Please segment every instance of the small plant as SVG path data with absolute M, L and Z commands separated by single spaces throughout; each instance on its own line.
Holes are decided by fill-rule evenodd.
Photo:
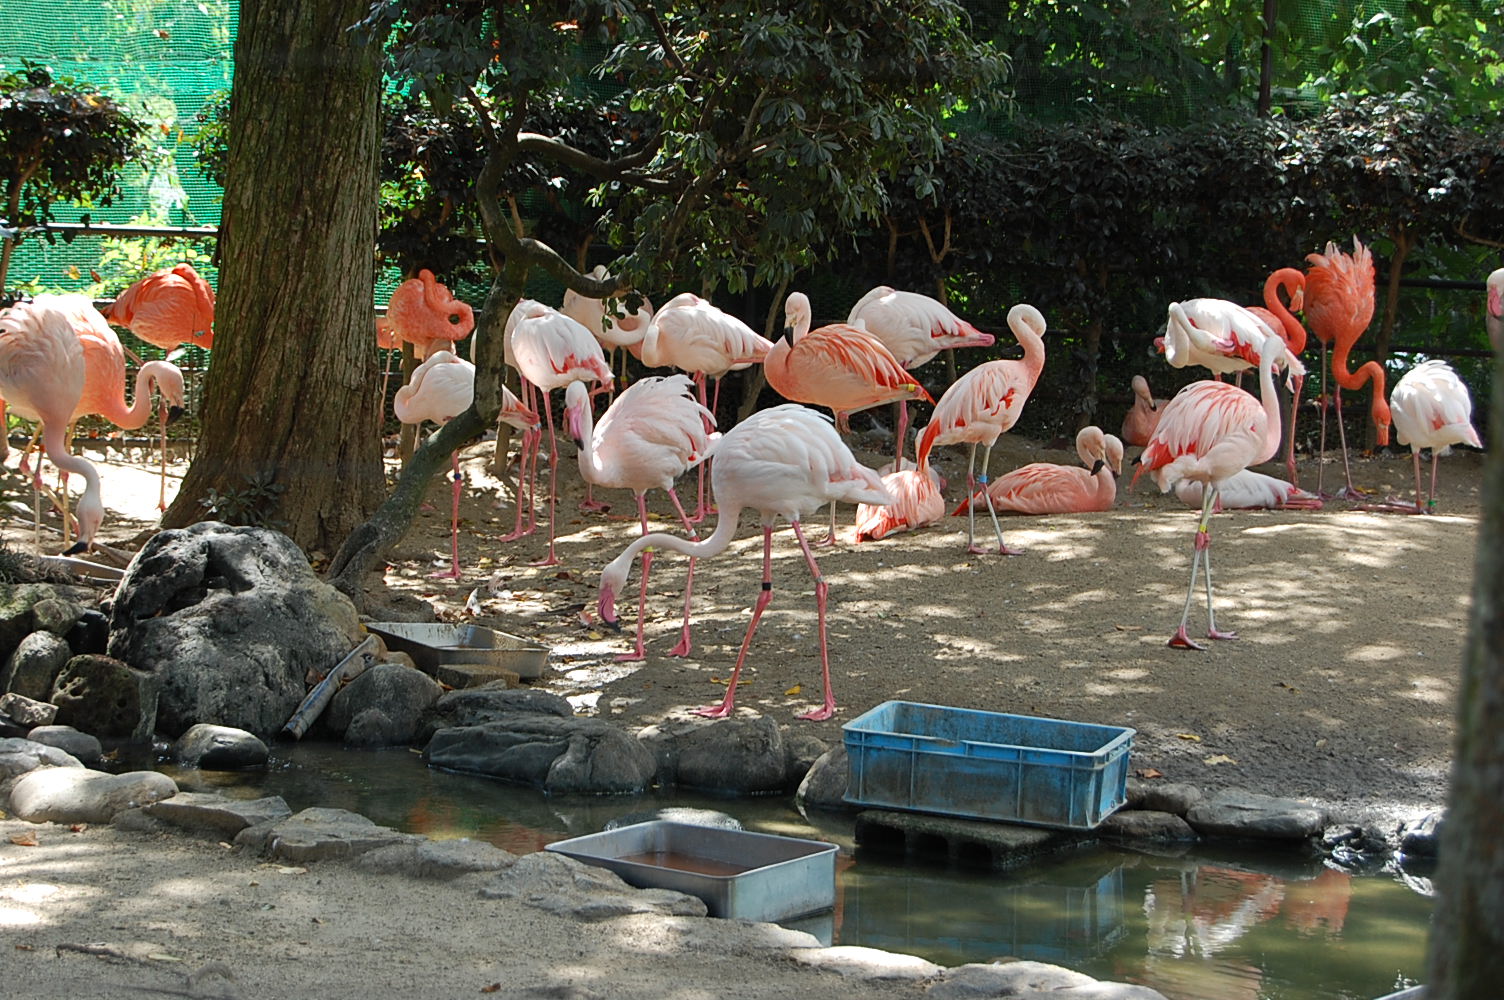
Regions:
M 211 487 L 206 495 L 199 500 L 199 504 L 207 509 L 215 519 L 231 525 L 260 527 L 278 530 L 285 528 L 288 522 L 270 516 L 269 510 L 275 506 L 286 489 L 286 485 L 273 482 L 269 474 L 258 473 L 244 476 L 246 489 L 223 493 Z

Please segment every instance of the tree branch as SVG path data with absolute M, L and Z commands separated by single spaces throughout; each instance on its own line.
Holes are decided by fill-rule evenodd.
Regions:
M 1455 224 L 1454 229 L 1460 237 L 1471 242 L 1490 247 L 1504 249 L 1504 241 L 1493 240 L 1467 231 L 1467 217 L 1465 216 Z
M 654 191 L 672 191 L 677 186 L 666 179 L 637 169 L 650 163 L 656 153 L 657 138 L 645 148 L 616 160 L 603 160 L 554 137 L 532 132 L 518 132 L 517 137 L 517 148 L 522 152 L 541 156 L 581 171 L 601 180 L 619 181 Z

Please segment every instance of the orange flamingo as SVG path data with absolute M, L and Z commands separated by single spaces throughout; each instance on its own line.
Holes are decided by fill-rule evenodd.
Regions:
M 587 392 L 582 382 L 572 382 L 566 389 L 565 424 L 578 449 L 578 464 L 583 478 L 589 483 L 632 490 L 637 502 L 642 535 L 649 534 L 645 493 L 652 488 L 666 491 L 692 540 L 699 540 L 673 486 L 677 477 L 706 460 L 719 436 L 710 431 L 715 421 L 709 410 L 695 399 L 693 383 L 688 375 L 643 378 L 623 391 L 596 425 Z M 643 552 L 635 650 L 617 657 L 620 662 L 639 661 L 645 659 L 644 634 L 646 596 L 653 552 Z M 667 653 L 671 656 L 688 656 L 691 650 L 690 609 L 695 560 L 689 559 L 680 642 Z
M 1504 267 L 1491 272 L 1486 282 L 1487 301 L 1485 315 L 1485 326 L 1495 352 L 1504 349 Z
M 826 618 L 828 588 L 802 529 L 801 518 L 835 499 L 852 503 L 886 503 L 892 500 L 875 471 L 860 464 L 835 431 L 830 418 L 798 404 L 784 404 L 756 412 L 724 434 L 716 449 L 711 475 L 713 496 L 719 511 L 716 528 L 709 537 L 696 543 L 667 533 L 653 533 L 636 539 L 602 570 L 598 606 L 601 620 L 615 623 L 614 596 L 621 591 L 636 555 L 650 548 L 665 548 L 704 559 L 726 551 L 737 532 L 741 512 L 747 508 L 759 512 L 763 531 L 763 572 L 761 589 L 722 703 L 696 710 L 698 714 L 716 718 L 732 715 L 738 679 L 759 622 L 772 597 L 772 531 L 778 516 L 790 522 L 815 585 L 824 698 L 823 705 L 798 717 L 816 721 L 830 718 L 837 710 L 830 679 Z
M 213 289 L 186 261 L 168 269 L 162 269 L 137 281 L 118 296 L 107 314 L 108 321 L 126 328 L 142 340 L 169 352 L 180 344 L 212 349 L 215 296 Z
M 82 345 L 67 315 L 55 309 L 28 303 L 20 303 L 0 312 L 0 394 L 14 411 L 26 419 L 40 422 L 43 449 L 61 471 L 82 475 L 87 487 L 76 508 L 77 540 L 64 554 L 87 551 L 104 517 L 100 477 L 90 462 L 67 451 L 64 432 L 82 395 L 86 376 Z
M 386 319 L 399 341 L 412 343 L 418 356 L 425 359 L 435 350 L 443 349 L 454 350 L 454 343 L 468 335 L 474 328 L 473 310 L 469 305 L 455 298 L 429 269 L 421 269 L 416 277 L 405 280 L 395 288 L 388 302 Z
M 1079 431 L 1076 438 L 1076 451 L 1084 466 L 1068 466 L 1049 463 L 1030 463 L 1000 477 L 986 487 L 991 507 L 996 510 L 1025 514 L 1100 512 L 1112 509 L 1116 496 L 1116 475 L 1120 473 L 1123 454 L 1123 442 L 1115 436 L 1104 433 L 1099 427 L 1089 426 Z M 956 515 L 985 501 L 980 494 L 974 494 L 963 501 L 951 514 Z
M 1307 260 L 1311 264 L 1306 277 L 1305 317 L 1311 331 L 1323 344 L 1323 362 L 1328 344 L 1332 346 L 1331 369 L 1334 380 L 1333 399 L 1342 450 L 1346 485 L 1339 495 L 1350 498 L 1362 497 L 1362 493 L 1353 486 L 1342 414 L 1341 392 L 1343 388 L 1355 390 L 1372 380 L 1371 416 L 1377 431 L 1377 441 L 1380 446 L 1388 445 L 1391 419 L 1385 396 L 1385 377 L 1383 368 L 1375 361 L 1367 361 L 1354 372 L 1348 370 L 1349 355 L 1357 340 L 1370 324 L 1375 306 L 1375 271 L 1370 250 L 1354 236 L 1354 252 L 1350 255 L 1340 250 L 1335 243 L 1328 242 L 1325 253 L 1308 253 Z M 1323 372 L 1321 451 L 1324 465 L 1325 433 L 1325 368 Z M 1321 468 L 1318 472 L 1318 493 L 1321 487 Z
M 1444 361 L 1428 360 L 1411 369 L 1397 383 L 1390 396 L 1391 413 L 1399 444 L 1411 446 L 1415 480 L 1414 514 L 1434 511 L 1438 455 L 1448 453 L 1452 444 L 1466 444 L 1476 448 L 1483 447 L 1478 434 L 1471 422 L 1472 403 L 1466 386 Z M 1427 501 L 1423 506 L 1421 494 L 1420 450 L 1431 448 L 1431 483 Z
M 393 404 L 399 422 L 416 424 L 428 421 L 442 424 L 467 410 L 473 401 L 474 365 L 447 350 L 436 350 L 415 369 L 408 383 L 397 390 Z M 452 493 L 451 566 L 450 571 L 431 574 L 436 578 L 459 579 L 460 573 L 458 546 L 458 512 L 464 480 L 460 472 L 456 451 L 451 454 Z M 523 430 L 537 428 L 538 415 L 524 406 L 518 398 L 503 386 L 500 419 Z
M 1191 575 L 1180 624 L 1168 644 L 1175 649 L 1204 649 L 1186 635 L 1186 624 L 1199 570 L 1205 562 L 1208 623 L 1207 637 L 1214 640 L 1236 639 L 1236 633 L 1219 631 L 1215 624 L 1211 575 L 1209 523 L 1221 485 L 1248 466 L 1266 461 L 1279 451 L 1280 421 L 1272 374 L 1274 364 L 1286 348 L 1281 337 L 1270 334 L 1261 347 L 1259 369 L 1260 399 L 1230 384 L 1214 381 L 1197 381 L 1181 389 L 1164 408 L 1159 425 L 1142 455 L 1134 480 L 1147 469 L 1164 493 L 1178 480 L 1195 480 L 1207 487 L 1195 536 Z
M 1281 334 L 1291 355 L 1298 356 L 1304 351 L 1308 339 L 1306 329 L 1293 314 L 1304 309 L 1305 274 L 1296 268 L 1287 267 L 1274 270 L 1266 280 L 1263 291 L 1264 307 L 1247 307 L 1275 332 Z M 1286 464 L 1291 483 L 1298 489 L 1298 472 L 1295 457 L 1295 433 L 1299 404 L 1303 394 L 1305 375 L 1303 370 L 1298 374 L 1292 374 L 1290 416 L 1287 429 L 1288 445 Z M 1282 291 L 1290 299 L 1287 307 L 1281 295 Z
M 903 469 L 882 475 L 881 483 L 894 498 L 889 504 L 859 504 L 856 513 L 856 542 L 879 540 L 888 535 L 918 529 L 938 521 L 945 515 L 944 501 L 932 469 L 923 474 L 916 469 Z
M 1153 398 L 1147 379 L 1140 375 L 1134 375 L 1131 381 L 1134 401 L 1124 417 L 1121 429 L 1121 439 L 1125 444 L 1141 447 L 1145 445 L 1151 436 L 1158 422 L 1161 408 L 1168 400 Z
M 1025 354 L 1021 360 L 996 360 L 983 363 L 958 378 L 937 402 L 931 420 L 920 435 L 917 451 L 919 470 L 926 471 L 932 449 L 936 444 L 966 443 L 971 445 L 967 479 L 967 495 L 975 495 L 979 483 L 985 492 L 991 450 L 998 437 L 1013 426 L 1042 372 L 1045 358 L 1044 334 L 1047 322 L 1033 305 L 1015 304 L 1006 319 Z M 990 494 L 985 494 L 997 541 L 997 552 L 1007 555 L 1018 553 L 1005 545 Z M 968 507 L 968 553 L 984 552 L 974 541 L 974 511 Z M 974 474 L 977 445 L 984 446 L 983 469 L 979 478 Z

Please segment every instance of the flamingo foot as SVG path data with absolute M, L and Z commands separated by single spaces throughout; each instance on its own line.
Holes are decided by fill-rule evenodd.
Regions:
M 691 653 L 691 642 L 688 635 L 683 635 L 681 639 L 666 655 L 673 657 L 688 657 Z
M 1433 512 L 1415 503 L 1401 500 L 1391 497 L 1380 503 L 1360 505 L 1358 509 L 1371 512 L 1397 513 L 1399 514 L 1422 515 Z
M 812 543 L 812 548 L 837 548 L 838 540 L 835 533 L 829 533 L 822 538 Z
M 1236 641 L 1239 637 L 1237 631 L 1223 631 L 1212 628 L 1209 628 L 1207 634 L 1208 639 L 1219 641 Z
M 1181 625 L 1166 645 L 1172 648 L 1195 650 L 1203 650 L 1207 648 L 1189 638 L 1185 626 Z
M 528 563 L 532 567 L 547 567 L 559 565 L 560 561 L 556 555 L 552 554 L 541 560 Z
M 691 710 L 693 714 L 709 718 L 727 718 L 733 713 L 733 707 L 725 703 L 715 706 L 705 706 Z
M 1335 495 L 1338 499 L 1358 501 L 1366 500 L 1370 494 L 1353 486 L 1349 485 L 1339 489 Z
M 619 654 L 614 657 L 614 662 L 622 663 L 637 662 L 641 662 L 645 660 L 645 651 L 640 648 L 632 652 Z
M 824 721 L 832 718 L 835 714 L 836 709 L 834 703 L 828 703 L 818 708 L 797 716 L 798 719 L 809 721 Z
M 586 512 L 598 512 L 603 513 L 608 512 L 612 506 L 608 503 L 592 500 L 580 501 L 579 510 Z
M 993 554 L 994 550 L 985 547 L 977 544 L 973 544 L 968 546 L 966 551 L 970 554 L 986 555 Z M 1024 550 L 1010 548 L 1005 544 L 1000 546 L 995 550 L 996 554 L 1007 556 L 1022 555 Z
M 454 567 L 448 570 L 437 571 L 428 575 L 428 579 L 459 579 L 462 575 L 458 567 Z
M 534 527 L 527 528 L 514 531 L 500 537 L 497 541 L 504 542 L 514 541 L 533 533 Z

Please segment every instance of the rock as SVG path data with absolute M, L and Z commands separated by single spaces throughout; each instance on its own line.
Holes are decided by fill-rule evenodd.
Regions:
M 71 726 L 49 725 L 38 725 L 27 734 L 27 738 L 35 742 L 62 750 L 81 762 L 92 764 L 100 760 L 103 750 L 100 741 L 93 735 L 81 732 Z
M 375 707 L 364 709 L 351 721 L 344 734 L 344 742 L 348 747 L 375 748 L 396 746 L 407 743 L 410 733 L 393 721 L 381 710 Z
M 943 970 L 941 981 L 931 986 L 925 994 L 937 1000 L 963 1000 L 1004 997 L 1020 1000 L 1165 1000 L 1164 995 L 1150 988 L 1122 983 L 1100 982 L 1088 976 L 1057 966 L 1031 961 L 1013 961 L 993 964 L 969 964 Z
M 47 584 L 26 583 L 22 584 L 0 584 L 0 657 L 8 656 L 28 634 L 37 630 L 33 608 L 40 602 L 64 597 L 59 589 Z
M 1313 804 L 1236 790 L 1222 790 L 1192 806 L 1185 819 L 1202 835 L 1282 840 L 1302 840 L 1319 835 L 1327 822 L 1326 812 Z
M 611 794 L 643 792 L 651 786 L 655 769 L 653 755 L 644 745 L 620 729 L 599 719 L 563 717 L 532 713 L 514 713 L 480 725 L 438 730 L 428 744 L 423 754 L 429 766 L 485 775 L 538 787 L 551 794 Z
M 275 735 L 304 699 L 307 674 L 322 674 L 348 654 L 363 638 L 356 610 L 344 595 L 317 579 L 302 552 L 287 536 L 267 529 L 205 522 L 157 533 L 136 556 L 117 589 L 110 616 L 109 654 L 132 664 L 149 665 L 162 684 L 157 727 L 172 738 L 199 722 L 233 726 L 267 739 Z
M 516 863 L 517 856 L 488 843 L 463 838 L 443 841 L 422 840 L 386 846 L 362 854 L 356 862 L 357 866 L 374 872 L 403 874 L 413 877 L 441 880 L 450 879 L 469 873 L 500 871 Z
M 792 952 L 791 956 L 795 961 L 814 968 L 837 972 L 843 976 L 872 980 L 901 980 L 914 981 L 932 978 L 944 971 L 941 967 L 916 956 L 889 952 L 871 948 L 852 946 L 840 946 L 828 948 L 803 949 Z
M 802 729 L 784 727 L 780 729 L 785 750 L 786 768 L 785 789 L 798 788 L 816 761 L 828 752 L 829 748 L 825 741 Z
M 404 834 L 390 828 L 379 826 L 365 816 L 345 810 L 329 808 L 309 808 L 283 819 L 246 828 L 236 835 L 234 843 L 255 850 L 275 859 L 297 863 L 335 859 L 348 859 L 372 850 L 417 839 L 412 835 Z
M 787 788 L 788 764 L 780 730 L 771 718 L 759 716 L 750 718 L 740 716 L 721 720 L 676 719 L 640 730 L 637 737 L 657 758 L 658 783 L 701 789 L 721 794 L 752 794 L 781 791 Z
M 152 771 L 138 771 L 117 775 L 80 768 L 49 767 L 34 770 L 18 778 L 10 789 L 10 810 L 17 818 L 32 822 L 82 823 L 109 823 L 120 812 L 167 798 L 178 793 L 177 785 L 168 776 Z
M 562 697 L 545 691 L 527 688 L 508 688 L 503 685 L 489 685 L 444 693 L 425 715 L 416 736 L 416 742 L 427 743 L 438 730 L 481 725 L 515 713 L 537 713 L 564 718 L 573 718 L 573 707 Z
M 800 807 L 836 811 L 854 811 L 858 808 L 844 801 L 849 779 L 847 748 L 843 743 L 831 749 L 814 762 L 798 787 L 795 800 Z
M 109 656 L 85 655 L 71 658 L 59 673 L 49 700 L 58 706 L 57 721 L 101 737 L 137 742 L 148 742 L 154 733 L 158 702 L 158 678 L 153 674 L 139 670 Z
M 107 616 L 95 609 L 84 609 L 77 620 L 63 636 L 75 655 L 95 654 L 104 655 L 107 651 L 109 625 Z
M 0 696 L 0 723 L 8 722 L 27 731 L 40 726 L 50 726 L 55 720 L 57 707 L 49 702 L 35 700 L 13 692 L 8 692 Z
M 47 702 L 50 698 L 55 680 L 65 664 L 74 654 L 67 642 L 59 636 L 47 631 L 35 631 L 25 636 L 6 660 L 0 672 L 0 691 L 12 692 L 39 702 Z
M 1399 829 L 1399 850 L 1401 855 L 1411 858 L 1433 859 L 1439 856 L 1440 839 L 1445 816 L 1443 812 L 1433 812 L 1417 820 L 1404 822 Z
M 266 766 L 269 756 L 268 746 L 253 734 L 237 728 L 200 723 L 191 727 L 174 742 L 171 752 L 178 761 L 186 766 L 209 770 L 241 770 Z
M 379 663 L 363 672 L 335 695 L 326 714 L 326 724 L 336 732 L 346 735 L 346 741 L 360 746 L 389 746 L 409 743 L 417 733 L 422 716 L 438 701 L 443 691 L 437 682 L 419 670 L 392 663 Z M 379 731 L 367 728 L 365 739 L 380 731 L 381 742 L 356 742 L 349 739 L 347 732 L 354 718 L 372 708 L 385 717 L 386 723 Z
M 1203 791 L 1195 786 L 1183 783 L 1143 780 L 1129 776 L 1126 782 L 1126 796 L 1125 809 L 1167 812 L 1183 817 L 1203 798 Z
M 542 851 L 522 857 L 480 889 L 483 898 L 522 900 L 543 910 L 591 922 L 640 913 L 674 916 L 705 917 L 707 910 L 705 902 L 695 896 L 663 889 L 638 889 L 630 886 L 614 873 L 549 851 Z
M 36 630 L 46 632 L 64 638 L 79 621 L 85 611 L 78 604 L 60 597 L 46 597 L 36 602 L 32 607 L 33 625 Z
M 1321 849 L 1333 861 L 1349 870 L 1377 869 L 1386 862 L 1391 851 L 1391 844 L 1381 831 L 1356 824 L 1336 824 L 1326 828 L 1321 835 Z
M 3 805 L 15 780 L 24 775 L 41 768 L 52 767 L 83 768 L 83 764 L 75 757 L 61 749 L 22 738 L 0 738 L 0 805 Z
M 180 828 L 231 837 L 250 827 L 275 823 L 290 816 L 291 810 L 280 796 L 272 796 L 249 800 L 235 799 L 212 793 L 180 792 L 176 795 L 145 806 L 145 812 L 151 817 Z
M 1182 818 L 1174 813 L 1142 809 L 1120 809 L 1107 817 L 1096 829 L 1098 834 L 1107 839 L 1134 841 L 1149 841 L 1159 843 L 1174 843 L 1195 841 L 1199 839 L 1197 832 Z

